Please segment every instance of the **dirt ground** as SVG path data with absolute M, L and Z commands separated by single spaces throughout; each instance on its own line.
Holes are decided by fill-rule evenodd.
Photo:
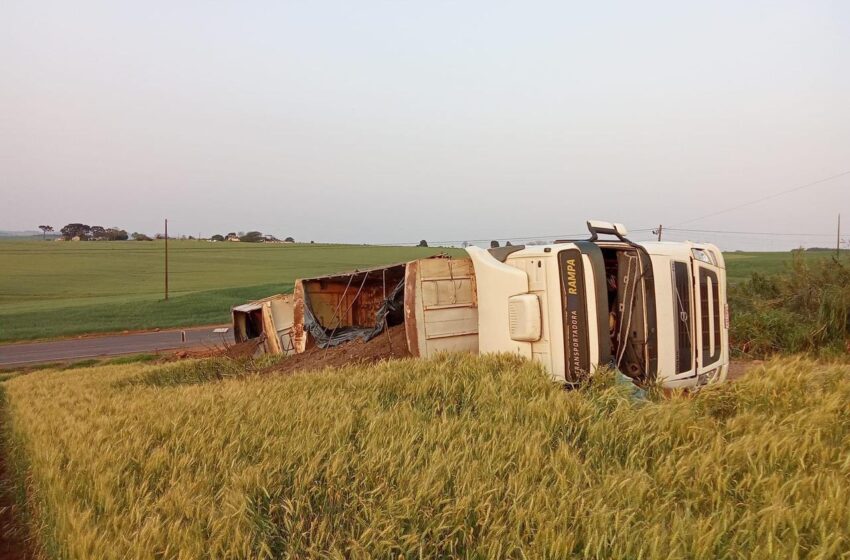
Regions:
M 727 377 L 727 381 L 734 381 L 739 379 L 745 375 L 749 370 L 759 365 L 763 364 L 763 360 L 755 360 L 751 361 L 732 361 L 731 360 Z
M 262 341 L 258 338 L 240 343 L 223 346 L 213 346 L 201 349 L 185 350 L 164 354 L 160 361 L 171 361 L 187 359 L 197 359 L 217 357 L 225 357 L 233 359 L 249 358 L 255 354 Z
M 264 370 L 269 373 L 291 373 L 303 370 L 316 370 L 331 367 L 341 367 L 347 365 L 373 363 L 378 361 L 410 357 L 404 326 L 400 325 L 391 328 L 366 343 L 359 339 L 336 347 L 324 349 L 316 347 L 310 349 L 303 353 L 286 358 L 280 363 Z
M 31 553 L 25 541 L 26 530 L 21 524 L 15 514 L 15 508 L 14 501 L 8 490 L 10 483 L 5 461 L 4 453 L 0 452 L 0 560 L 27 560 L 32 557 Z

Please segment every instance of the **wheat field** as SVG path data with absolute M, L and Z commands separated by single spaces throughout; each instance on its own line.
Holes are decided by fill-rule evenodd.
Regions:
M 445 356 L 429 361 L 402 361 L 287 376 L 244 374 L 244 367 L 217 360 L 160 365 L 134 364 L 31 373 L 2 382 L 7 461 L 25 495 L 29 524 L 42 557 L 69 559 L 166 558 L 842 558 L 850 555 L 850 367 L 795 358 L 771 361 L 738 382 L 705 390 L 693 397 L 655 395 L 648 401 L 637 400 L 608 374 L 582 390 L 567 392 L 551 384 L 535 365 L 504 356 Z

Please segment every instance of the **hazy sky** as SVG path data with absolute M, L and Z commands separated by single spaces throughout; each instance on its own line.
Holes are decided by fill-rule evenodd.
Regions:
M 759 204 L 697 221 L 688 220 L 850 170 L 850 3 L 845 1 L 685 2 L 329 2 L 160 2 L 1 0 L 0 5 L 0 229 L 27 229 L 76 221 L 154 233 L 168 216 L 172 232 L 205 235 L 252 228 L 300 240 L 374 242 L 552 236 L 582 231 L 585 218 L 618 220 L 635 229 L 658 225 L 734 231 L 824 233 L 825 237 L 780 237 L 674 232 L 667 239 L 704 238 L 730 249 L 834 244 L 836 213 L 843 212 L 850 233 L 850 175 Z

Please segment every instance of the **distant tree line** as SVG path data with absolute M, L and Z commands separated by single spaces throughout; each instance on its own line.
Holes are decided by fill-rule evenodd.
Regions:
M 130 239 L 137 241 L 146 241 L 161 240 L 165 238 L 163 234 L 159 233 L 155 234 L 153 238 L 143 233 L 135 232 L 128 234 L 126 230 L 116 227 L 91 226 L 83 223 L 70 223 L 61 228 L 59 232 L 63 240 L 95 241 L 122 241 Z M 230 232 L 226 236 L 218 234 L 211 236 L 210 241 L 236 241 L 252 243 L 272 242 L 295 243 L 294 237 L 287 237 L 282 241 L 274 236 L 265 234 L 259 231 L 249 231 L 247 232 Z M 47 233 L 55 231 L 51 225 L 39 225 L 39 229 L 43 232 L 43 238 L 46 239 Z M 194 240 L 196 237 L 183 235 L 179 239 Z
M 116 227 L 105 228 L 97 225 L 93 226 L 80 223 L 71 223 L 61 228 L 60 232 L 63 238 L 67 240 L 77 239 L 81 241 L 118 241 L 127 240 L 129 237 L 128 233 L 123 229 Z M 39 226 L 46 235 L 46 231 L 53 231 L 52 227 L 48 226 Z
M 230 232 L 225 235 L 218 234 L 211 236 L 210 241 L 234 241 L 252 243 L 261 243 L 265 242 L 280 243 L 281 240 L 272 235 L 264 234 L 259 231 L 253 231 L 243 232 Z M 288 243 L 294 243 L 295 241 L 293 237 L 287 237 L 281 242 Z

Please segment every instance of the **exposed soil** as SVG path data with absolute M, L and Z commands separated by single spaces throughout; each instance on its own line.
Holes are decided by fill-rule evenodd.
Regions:
M 164 362 L 177 360 L 219 357 L 225 357 L 235 359 L 244 358 L 248 358 L 255 355 L 258 347 L 262 344 L 262 339 L 258 338 L 235 344 L 230 344 L 223 346 L 214 346 L 198 349 L 183 350 L 164 355 L 160 361 Z
M 316 370 L 328 367 L 340 367 L 348 365 L 374 363 L 379 361 L 405 358 L 411 355 L 408 349 L 404 325 L 400 325 L 390 328 L 366 343 L 359 339 L 336 347 L 324 349 L 316 347 L 310 349 L 302 353 L 291 356 L 264 371 L 268 373 L 291 373 L 304 370 Z
M 741 378 L 751 369 L 764 363 L 762 360 L 745 361 L 731 360 L 727 376 L 727 381 L 735 381 Z
M 25 539 L 27 532 L 17 515 L 17 507 L 9 491 L 11 483 L 5 462 L 4 450 L 0 447 L 0 560 L 26 560 L 32 557 L 31 553 Z

